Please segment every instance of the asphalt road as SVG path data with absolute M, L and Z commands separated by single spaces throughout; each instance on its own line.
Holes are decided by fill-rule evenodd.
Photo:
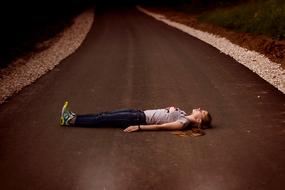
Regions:
M 250 189 L 267 190 L 279 190 L 285 187 L 285 95 L 239 63 L 210 46 L 186 34 L 157 21 L 133 9 L 99 9 L 93 27 L 81 47 L 53 70 L 0 106 L 0 188 L 4 190 L 66 190 L 113 189 L 120 190 L 133 189 L 230 190 Z M 64 100 L 69 100 L 72 110 L 78 113 L 89 113 L 124 108 L 152 109 L 174 105 L 189 112 L 196 107 L 208 109 L 212 113 L 214 128 L 205 131 L 207 135 L 197 138 L 175 136 L 168 131 L 125 133 L 120 128 L 65 128 L 59 126 L 59 116 Z

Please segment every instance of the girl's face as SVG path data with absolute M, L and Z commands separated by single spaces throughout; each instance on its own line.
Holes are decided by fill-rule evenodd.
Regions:
M 203 119 L 207 113 L 206 111 L 201 109 L 202 108 L 196 108 L 198 109 L 194 109 L 192 110 L 192 114 L 195 118 L 199 119 Z

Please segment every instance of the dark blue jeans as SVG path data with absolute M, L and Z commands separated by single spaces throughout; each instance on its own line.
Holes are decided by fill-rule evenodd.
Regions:
M 76 126 L 87 127 L 126 127 L 132 125 L 145 125 L 146 123 L 146 118 L 144 112 L 140 110 L 134 109 L 119 109 L 121 110 L 117 110 L 108 112 L 103 112 L 95 114 L 81 115 L 77 115 L 74 125 Z

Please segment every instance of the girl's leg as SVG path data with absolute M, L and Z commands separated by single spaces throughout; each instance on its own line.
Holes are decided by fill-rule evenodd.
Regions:
M 76 126 L 89 127 L 125 127 L 131 125 L 145 124 L 145 115 L 142 111 L 133 109 L 123 109 L 121 110 L 117 110 L 110 112 L 104 112 L 95 114 L 83 115 L 77 115 L 75 121 L 74 125 Z
M 111 113 L 121 113 L 126 112 L 130 113 L 131 111 L 131 113 L 136 112 L 141 110 L 126 108 L 122 108 L 124 109 L 119 109 L 108 112 Z

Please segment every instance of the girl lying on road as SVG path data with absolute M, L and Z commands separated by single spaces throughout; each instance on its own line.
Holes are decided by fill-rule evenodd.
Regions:
M 211 121 L 212 119 L 210 114 L 208 111 L 200 109 L 193 109 L 191 114 L 187 115 L 184 111 L 174 107 L 170 107 L 162 109 L 147 110 L 143 111 L 135 109 L 123 109 L 107 112 L 103 112 L 94 114 L 82 115 L 78 115 L 70 111 L 68 107 L 68 102 L 65 102 L 61 112 L 60 123 L 61 126 L 96 127 L 102 127 L 106 126 L 115 127 L 126 127 L 123 132 L 131 132 L 143 130 L 180 130 L 188 128 L 192 129 L 195 128 L 199 130 L 211 127 Z

